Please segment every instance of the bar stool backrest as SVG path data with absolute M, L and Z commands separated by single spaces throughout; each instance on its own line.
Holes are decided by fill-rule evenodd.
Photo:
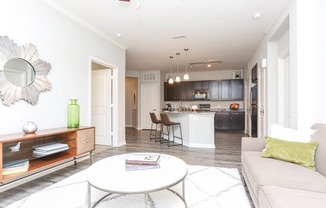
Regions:
M 159 114 L 161 115 L 162 123 L 167 126 L 171 125 L 172 123 L 169 118 L 167 114 L 163 113 L 165 114 Z
M 153 123 L 157 124 L 162 123 L 162 121 L 157 119 L 156 115 L 154 114 L 156 113 L 150 112 L 150 116 Z

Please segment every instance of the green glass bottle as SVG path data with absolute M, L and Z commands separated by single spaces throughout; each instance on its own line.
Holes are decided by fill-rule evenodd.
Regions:
M 77 103 L 77 99 L 70 99 L 71 103 L 68 106 L 68 128 L 78 128 L 79 126 L 79 105 Z

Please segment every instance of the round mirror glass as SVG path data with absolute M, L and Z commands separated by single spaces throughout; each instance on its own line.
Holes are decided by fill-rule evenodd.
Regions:
M 20 87 L 24 87 L 29 85 L 33 83 L 35 79 L 35 71 L 33 67 L 29 62 L 24 59 L 20 58 L 14 58 L 9 60 L 5 63 L 4 68 L 3 70 L 7 80 L 16 86 Z

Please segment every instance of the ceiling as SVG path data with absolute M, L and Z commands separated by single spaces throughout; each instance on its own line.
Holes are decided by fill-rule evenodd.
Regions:
M 203 65 L 190 69 L 188 71 L 241 69 L 245 68 L 251 56 L 266 32 L 268 32 L 274 22 L 286 4 L 287 0 L 131 0 L 127 2 L 116 0 L 43 0 L 60 11 L 78 21 L 117 45 L 126 49 L 126 71 L 158 70 L 170 70 L 170 61 L 169 56 L 173 55 L 172 64 L 174 69 L 178 63 L 181 69 L 185 67 L 186 60 L 190 62 L 222 61 L 221 65 L 216 64 L 209 68 Z M 261 12 L 261 17 L 257 20 L 253 16 L 257 12 Z M 177 62 L 176 52 L 181 52 Z M 186 57 L 184 48 L 189 48 Z M 116 34 L 121 34 L 120 38 Z

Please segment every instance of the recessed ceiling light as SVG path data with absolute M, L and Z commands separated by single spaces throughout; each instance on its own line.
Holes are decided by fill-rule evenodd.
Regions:
M 186 38 L 186 35 L 179 35 L 175 36 L 172 36 L 172 39 L 175 39 Z
M 116 33 L 116 37 L 120 38 L 121 36 L 122 38 L 122 34 L 120 33 Z
M 256 19 L 260 19 L 262 17 L 262 13 L 261 12 L 257 12 L 253 14 L 253 18 Z

